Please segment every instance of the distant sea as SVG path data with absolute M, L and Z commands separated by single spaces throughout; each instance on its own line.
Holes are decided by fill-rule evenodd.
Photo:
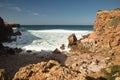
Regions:
M 66 48 L 67 51 L 68 47 L 67 49 L 68 41 L 67 39 L 70 34 L 75 33 L 75 34 L 78 39 L 82 38 L 82 36 L 90 33 L 93 32 L 93 25 L 23 25 L 19 28 L 15 29 L 16 30 L 20 30 L 22 32 L 22 36 L 18 36 L 17 39 L 18 40 L 10 43 L 4 43 L 5 46 L 14 47 L 23 48 L 21 49 L 30 50 L 38 51 L 45 50 L 55 50 L 53 49 L 58 48 L 62 45 L 60 44 L 64 44 Z

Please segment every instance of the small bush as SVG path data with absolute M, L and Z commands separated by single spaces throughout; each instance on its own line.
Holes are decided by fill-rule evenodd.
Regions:
M 120 17 L 118 17 L 114 19 L 109 23 L 109 26 L 116 27 L 117 27 L 117 26 L 120 22 Z
M 120 66 L 118 65 L 114 65 L 116 66 L 111 66 L 111 73 L 115 74 L 113 73 L 119 73 L 120 75 Z
M 99 12 L 103 10 L 101 10 L 96 11 Z
M 120 10 L 120 8 L 116 8 L 113 10 Z
M 110 73 L 108 72 L 104 69 L 101 70 L 101 72 L 103 72 L 105 76 L 104 77 L 108 80 L 115 80 L 116 77 L 120 76 L 120 65 L 114 65 L 110 67 L 111 71 Z

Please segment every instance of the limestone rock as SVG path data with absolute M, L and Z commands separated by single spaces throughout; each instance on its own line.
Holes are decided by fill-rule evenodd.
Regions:
M 116 77 L 115 80 L 120 80 L 120 77 Z
M 76 34 L 71 34 L 68 38 L 68 44 L 69 42 L 68 47 L 69 47 L 73 45 L 76 45 L 77 39 L 75 35 Z
M 7 76 L 5 70 L 6 69 L 0 69 L 0 80 L 7 80 Z
M 48 61 L 50 62 L 42 62 L 35 64 L 31 64 L 21 68 L 19 70 L 15 75 L 13 79 L 14 80 L 85 80 L 85 77 L 76 71 L 72 71 L 72 70 L 66 67 L 62 66 L 57 62 L 53 60 Z

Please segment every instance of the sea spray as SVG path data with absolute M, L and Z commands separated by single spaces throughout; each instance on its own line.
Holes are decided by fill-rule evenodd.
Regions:
M 40 51 L 43 50 L 54 50 L 55 48 L 59 48 L 63 43 L 65 46 L 65 50 L 68 50 L 68 41 L 67 39 L 70 34 L 75 33 L 75 34 L 78 39 L 82 38 L 83 35 L 86 35 L 92 32 L 92 30 L 74 30 L 74 28 L 73 26 L 73 30 L 57 29 L 42 29 L 44 30 L 38 29 L 36 30 L 32 29 L 34 30 L 30 29 L 26 29 L 26 30 L 22 28 L 21 33 L 22 31 L 22 36 L 18 36 L 17 39 L 18 40 L 11 43 L 4 43 L 5 46 L 14 47 L 23 48 L 21 49 L 28 50 Z

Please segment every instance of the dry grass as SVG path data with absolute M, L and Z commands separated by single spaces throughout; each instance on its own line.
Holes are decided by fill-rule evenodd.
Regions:
M 118 17 L 114 19 L 109 23 L 109 26 L 113 27 L 117 27 L 117 26 L 120 22 L 120 17 Z

